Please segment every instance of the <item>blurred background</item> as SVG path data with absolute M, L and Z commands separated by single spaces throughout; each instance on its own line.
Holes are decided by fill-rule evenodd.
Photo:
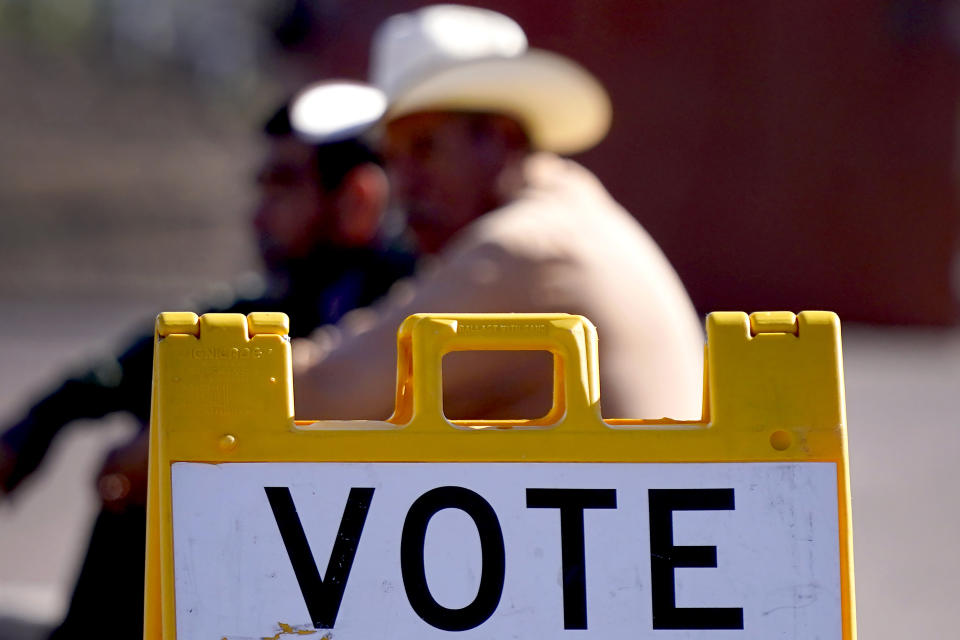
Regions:
M 953 637 L 955 625 L 948 614 L 960 584 L 955 458 L 960 451 L 953 399 L 960 381 L 955 262 L 960 221 L 957 192 L 960 1 L 864 0 L 857 2 L 662 2 L 650 0 L 555 0 L 551 3 L 493 0 L 477 4 L 505 12 L 523 25 L 533 46 L 563 52 L 584 64 L 606 84 L 615 105 L 614 129 L 601 145 L 580 157 L 663 246 L 700 310 L 831 309 L 844 321 L 848 416 L 850 424 L 859 625 L 864 638 Z M 274 105 L 306 81 L 329 76 L 365 77 L 369 36 L 384 16 L 427 3 L 395 0 L 367 3 L 323 0 L 0 0 L 0 420 L 9 420 L 67 368 L 112 347 L 163 309 L 183 308 L 191 296 L 214 301 L 224 284 L 257 267 L 249 230 L 260 123 Z M 74 428 L 59 438 L 45 469 L 0 509 L 0 639 L 35 637 L 61 617 L 97 505 L 91 480 L 108 445 L 128 437 L 135 427 L 119 419 L 93 429 Z

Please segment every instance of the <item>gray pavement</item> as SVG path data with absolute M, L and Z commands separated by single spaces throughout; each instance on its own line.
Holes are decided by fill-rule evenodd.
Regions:
M 956 543 L 960 529 L 960 505 L 955 492 L 960 476 L 957 465 L 960 443 L 956 402 L 960 385 L 960 331 L 876 329 L 849 326 L 844 338 L 846 393 L 850 441 L 858 615 L 861 638 L 957 638 L 957 625 L 953 616 L 954 599 L 960 590 L 960 551 Z
M 880 640 L 911 637 L 948 638 L 956 636 L 952 607 L 960 582 L 960 555 L 956 543 L 960 527 L 960 507 L 953 488 L 960 476 L 956 466 L 960 437 L 954 406 L 960 384 L 960 331 L 845 326 L 844 331 L 845 370 L 851 457 L 857 598 L 860 637 Z M 13 503 L 0 506 L 0 638 L 30 638 L 31 623 L 49 623 L 60 616 L 79 562 L 95 506 L 91 479 L 105 447 L 127 435 L 130 426 L 118 420 L 91 429 L 75 428 L 59 443 L 43 475 L 26 487 Z M 90 302 L 88 309 L 71 300 L 68 307 L 22 300 L 4 310 L 5 321 L 0 343 L 0 415 L 9 415 L 23 398 L 71 360 L 93 349 L 149 311 L 145 304 L 131 304 L 112 310 L 101 302 Z

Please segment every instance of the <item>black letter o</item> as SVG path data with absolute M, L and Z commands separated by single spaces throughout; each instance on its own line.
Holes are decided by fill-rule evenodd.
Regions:
M 430 490 L 418 498 L 409 509 L 403 527 L 401 541 L 401 572 L 407 597 L 414 611 L 431 626 L 447 631 L 463 631 L 477 627 L 488 619 L 497 608 L 503 589 L 505 573 L 505 548 L 501 529 L 494 509 L 478 494 L 464 487 L 447 486 Z M 461 609 L 449 609 L 437 603 L 430 593 L 425 574 L 424 549 L 427 526 L 434 514 L 446 508 L 460 509 L 472 518 L 480 536 L 482 559 L 481 577 L 477 595 L 471 603 Z

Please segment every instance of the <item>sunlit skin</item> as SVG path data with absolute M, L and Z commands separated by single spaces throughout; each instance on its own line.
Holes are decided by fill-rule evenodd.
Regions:
M 421 252 L 435 253 L 442 249 L 458 231 L 480 216 L 510 201 L 522 186 L 522 163 L 530 148 L 520 126 L 511 119 L 501 115 L 451 112 L 421 112 L 396 119 L 386 126 L 384 149 L 393 194 L 398 205 L 406 212 L 409 226 L 417 238 Z
M 387 125 L 384 150 L 392 191 L 398 205 L 406 211 L 409 226 L 417 238 L 419 248 L 426 253 L 436 253 L 443 249 L 459 231 L 478 218 L 513 200 L 524 186 L 523 164 L 530 151 L 528 140 L 521 126 L 509 117 L 493 114 L 446 112 L 423 112 L 396 119 Z M 517 352 L 461 353 L 452 361 L 444 361 L 445 372 L 453 376 L 456 370 L 472 370 L 482 362 L 491 370 L 524 371 L 530 381 L 550 380 L 554 361 L 545 352 Z M 553 403 L 550 386 L 533 383 L 526 401 L 533 417 L 545 414 Z M 444 410 L 449 417 L 478 417 L 468 414 L 458 404 L 461 400 L 476 408 L 477 398 L 444 398 Z M 481 410 L 485 418 L 517 418 L 502 412 L 495 394 L 490 404 Z
M 254 211 L 252 223 L 256 232 L 260 254 L 268 270 L 280 270 L 287 261 L 305 257 L 322 240 L 335 236 L 335 217 L 329 213 L 332 204 L 331 197 L 319 183 L 313 148 L 291 136 L 270 139 L 266 157 L 256 176 L 259 193 L 259 201 Z

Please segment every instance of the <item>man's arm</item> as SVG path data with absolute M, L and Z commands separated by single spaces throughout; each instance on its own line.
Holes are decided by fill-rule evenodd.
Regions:
M 386 419 L 393 411 L 396 376 L 396 335 L 401 322 L 412 313 L 493 313 L 553 311 L 537 295 L 541 265 L 511 254 L 495 243 L 486 243 L 469 249 L 439 266 L 433 276 L 418 279 L 412 299 L 401 304 L 387 304 L 367 330 L 343 335 L 340 343 L 296 368 L 294 380 L 297 419 Z M 550 388 L 549 359 L 533 358 L 521 362 L 506 356 L 464 359 L 453 366 L 443 366 L 444 389 L 459 402 L 452 415 L 480 418 L 492 418 L 489 412 L 500 407 L 525 407 L 531 396 L 539 397 L 531 404 L 540 405 L 544 389 Z M 530 379 L 543 380 L 543 384 L 530 385 Z M 509 417 L 536 417 L 531 415 L 514 415 Z
M 35 403 L 21 419 L 0 435 L 0 492 L 10 493 L 40 465 L 53 439 L 66 424 L 75 420 L 100 418 L 114 412 L 123 411 L 131 413 L 144 426 L 149 418 L 152 369 L 153 335 L 143 335 L 137 339 L 117 358 L 106 358 L 88 370 L 66 379 L 52 392 Z

